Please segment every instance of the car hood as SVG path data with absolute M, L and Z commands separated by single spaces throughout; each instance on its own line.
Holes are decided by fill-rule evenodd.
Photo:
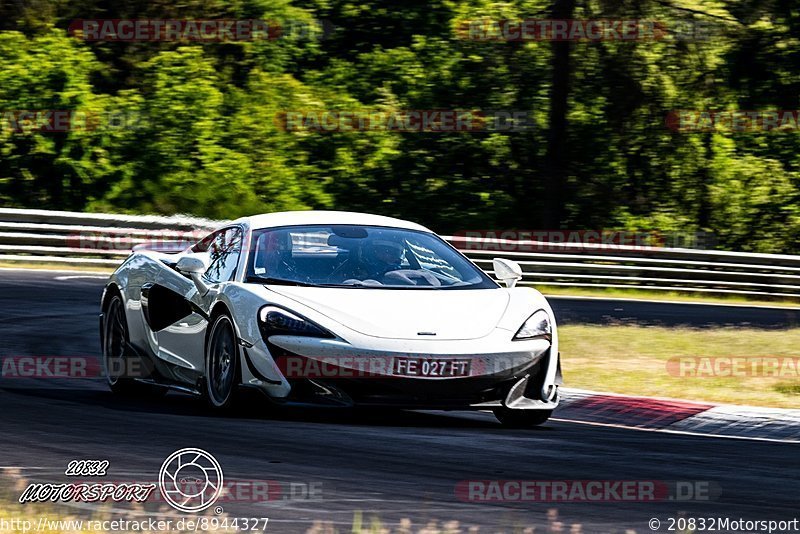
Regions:
M 476 339 L 488 335 L 502 319 L 510 301 L 510 294 L 504 289 L 439 290 L 397 290 L 338 288 L 324 288 L 269 285 L 269 290 L 296 301 L 361 334 L 382 338 L 448 340 Z

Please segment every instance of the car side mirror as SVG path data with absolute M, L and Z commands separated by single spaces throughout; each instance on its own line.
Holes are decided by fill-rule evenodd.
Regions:
M 493 258 L 493 269 L 496 277 L 505 283 L 506 287 L 513 288 L 518 281 L 522 279 L 522 270 L 520 266 L 517 262 L 503 258 Z
M 209 268 L 209 259 L 207 255 L 202 253 L 193 253 L 185 255 L 179 259 L 176 265 L 176 270 L 183 274 L 188 275 L 193 281 L 201 295 L 207 294 L 209 290 L 209 286 L 203 281 L 201 277 Z
M 208 260 L 202 254 L 188 254 L 180 258 L 176 265 L 176 269 L 180 272 L 187 275 L 196 274 L 204 274 L 208 268 Z

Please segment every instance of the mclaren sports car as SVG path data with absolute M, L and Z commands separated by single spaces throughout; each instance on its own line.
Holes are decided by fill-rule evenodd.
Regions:
M 266 214 L 239 219 L 221 227 L 185 249 L 169 252 L 153 247 L 137 247 L 108 279 L 101 300 L 100 333 L 105 374 L 112 392 L 129 395 L 154 395 L 173 389 L 204 397 L 213 410 L 231 409 L 246 387 L 260 391 L 269 402 L 287 406 L 372 407 L 411 409 L 492 411 L 506 426 L 532 426 L 545 422 L 558 404 L 561 379 L 556 325 L 551 307 L 536 289 L 517 285 L 523 274 L 517 263 L 500 257 L 493 260 L 493 278 L 441 237 L 421 225 L 389 217 L 345 212 L 305 211 Z

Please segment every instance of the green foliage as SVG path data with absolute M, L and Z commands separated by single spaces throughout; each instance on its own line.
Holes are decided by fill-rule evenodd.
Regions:
M 445 233 L 472 228 L 615 228 L 668 232 L 712 232 L 721 248 L 800 254 L 800 139 L 796 133 L 678 133 L 666 128 L 665 119 L 672 110 L 800 109 L 800 16 L 791 3 L 635 0 L 621 2 L 517 0 L 411 0 L 401 4 L 388 0 L 191 0 L 178 5 L 164 0 L 129 0 L 111 3 L 94 0 L 31 1 L 0 6 L 0 110 L 72 110 L 102 118 L 90 127 L 60 132 L 0 127 L 0 201 L 3 205 L 81 210 L 195 214 L 218 219 L 277 210 L 329 208 L 370 211 L 417 220 Z M 542 18 L 567 7 L 575 19 L 637 18 L 659 21 L 672 31 L 699 20 L 710 30 L 710 39 L 685 39 L 674 33 L 656 40 L 575 42 L 568 45 L 569 64 L 560 64 L 550 42 L 482 42 L 462 38 L 464 20 Z M 378 131 L 285 131 L 279 119 L 286 111 L 365 110 L 391 112 L 428 109 L 524 111 L 535 124 L 525 131 L 426 133 Z M 77 18 L 263 19 L 286 29 L 282 39 L 219 43 L 163 42 L 82 42 L 65 30 Z M 565 134 L 553 139 L 553 86 L 557 68 L 568 76 Z M 556 197 L 564 209 L 549 210 Z
M 102 132 L 77 129 L 64 133 L 44 133 L 19 121 L 21 113 L 42 110 L 80 110 L 90 113 L 103 113 L 109 99 L 93 93 L 89 77 L 101 67 L 90 51 L 58 30 L 49 30 L 30 39 L 17 32 L 0 32 L 0 111 L 4 120 L 0 129 L 0 194 L 3 204 L 75 209 L 81 209 L 94 183 L 113 170 L 108 165 L 108 143 Z
M 796 240 L 800 233 L 800 196 L 794 184 L 798 183 L 796 173 L 789 173 L 778 160 L 748 154 L 736 155 L 733 139 L 718 138 L 715 143 L 712 165 L 713 179 L 710 189 L 713 207 L 713 226 L 717 229 L 723 241 L 738 250 L 771 253 L 781 252 L 785 247 L 787 238 Z

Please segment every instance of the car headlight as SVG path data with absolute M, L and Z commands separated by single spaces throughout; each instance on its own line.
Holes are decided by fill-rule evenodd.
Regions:
M 538 310 L 526 320 L 514 336 L 513 340 L 523 340 L 539 338 L 547 339 L 548 341 L 552 339 L 552 323 L 549 314 L 544 310 Z
M 259 313 L 259 327 L 265 340 L 270 336 L 275 335 L 287 335 L 313 337 L 328 338 L 334 338 L 332 334 L 323 328 L 308 320 L 282 309 L 267 306 L 261 309 Z

